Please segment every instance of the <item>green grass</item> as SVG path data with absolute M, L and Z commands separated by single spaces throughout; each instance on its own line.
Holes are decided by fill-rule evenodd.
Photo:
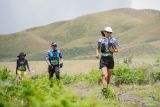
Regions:
M 44 74 L 40 75 L 35 75 L 30 77 L 26 77 L 25 79 L 21 81 L 16 79 L 14 75 L 11 74 L 11 71 L 6 68 L 0 68 L 0 106 L 18 106 L 23 107 L 27 106 L 32 107 L 46 106 L 59 107 L 106 107 L 106 105 L 110 107 L 132 107 L 136 106 L 140 107 L 142 102 L 135 102 L 135 104 L 128 102 L 118 100 L 118 94 L 122 95 L 126 93 L 131 93 L 130 95 L 139 97 L 143 99 L 147 102 L 146 105 L 149 104 L 159 105 L 160 98 L 159 91 L 159 85 L 156 83 L 159 78 L 159 67 L 148 68 L 149 65 L 132 67 L 131 65 L 125 66 L 120 64 L 115 67 L 111 81 L 111 85 L 108 87 L 104 87 L 101 82 L 102 80 L 102 74 L 100 70 L 94 69 L 89 72 L 76 74 L 72 75 L 61 72 L 61 81 L 56 81 L 54 77 L 50 82 L 48 79 L 48 75 Z M 149 77 L 145 75 L 147 74 L 148 74 L 147 69 L 152 69 L 150 77 L 153 79 L 152 84 L 148 81 Z M 115 85 L 118 80 L 119 85 L 118 87 Z

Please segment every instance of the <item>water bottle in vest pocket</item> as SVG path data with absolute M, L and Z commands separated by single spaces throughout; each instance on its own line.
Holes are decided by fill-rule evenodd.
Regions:
M 102 43 L 101 46 L 101 51 L 102 53 L 106 51 L 106 48 L 105 43 Z

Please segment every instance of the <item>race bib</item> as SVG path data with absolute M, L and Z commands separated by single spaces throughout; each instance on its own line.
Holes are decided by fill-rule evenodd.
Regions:
M 51 60 L 51 64 L 54 65 L 58 65 L 59 64 L 57 60 Z

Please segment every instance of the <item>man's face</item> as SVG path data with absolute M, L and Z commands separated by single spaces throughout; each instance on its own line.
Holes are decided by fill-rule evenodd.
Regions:
M 57 49 L 57 46 L 51 46 L 52 49 L 55 50 Z

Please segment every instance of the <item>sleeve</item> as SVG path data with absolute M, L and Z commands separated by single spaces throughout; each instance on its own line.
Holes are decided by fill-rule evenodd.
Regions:
M 101 46 L 101 39 L 99 39 L 97 43 L 97 46 L 99 50 Z
M 117 40 L 115 39 L 117 38 L 113 38 L 114 47 L 117 48 L 119 45 Z
M 46 60 L 47 60 L 51 59 L 49 57 L 49 50 L 46 55 Z
M 62 60 L 62 57 L 63 59 L 62 54 L 59 49 L 59 55 Z
M 48 51 L 46 55 L 46 61 L 48 65 L 51 65 L 50 61 L 50 57 L 49 52 L 51 51 Z

